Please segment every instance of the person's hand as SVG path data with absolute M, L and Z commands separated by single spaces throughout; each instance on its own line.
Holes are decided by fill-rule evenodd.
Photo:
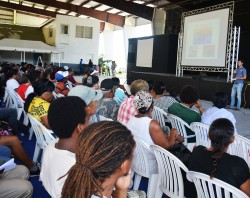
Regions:
M 199 101 L 197 101 L 194 105 L 199 109 L 202 107 L 202 103 Z
M 178 136 L 177 136 L 175 140 L 177 143 L 184 142 L 184 137 L 180 135 Z
M 124 176 L 121 176 L 117 181 L 115 185 L 116 189 L 123 190 L 127 190 L 129 188 L 131 181 L 131 169 L 128 174 Z
M 175 138 L 179 136 L 179 132 L 176 130 L 178 129 L 172 128 L 170 132 L 170 135 L 174 135 Z

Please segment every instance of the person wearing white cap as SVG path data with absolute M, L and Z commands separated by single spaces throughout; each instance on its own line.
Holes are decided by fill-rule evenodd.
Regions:
M 87 122 L 89 121 L 90 117 L 96 113 L 97 101 L 99 101 L 103 96 L 103 94 L 101 90 L 95 90 L 90 88 L 86 86 L 81 85 L 77 85 L 77 86 L 73 88 L 69 91 L 68 96 L 77 96 L 84 100 L 87 106 L 85 109 L 87 114 L 86 121 Z
M 67 95 L 69 91 L 69 89 L 66 85 L 68 74 L 69 74 L 68 71 L 58 71 L 55 75 L 56 81 L 57 79 L 56 89 L 57 90 L 55 90 L 57 94 Z

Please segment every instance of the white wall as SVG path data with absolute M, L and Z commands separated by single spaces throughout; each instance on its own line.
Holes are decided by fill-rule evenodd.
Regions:
M 79 64 L 81 58 L 83 59 L 84 63 L 88 63 L 88 59 L 91 57 L 94 64 L 98 64 L 98 53 L 99 43 L 100 25 L 100 21 L 91 19 L 85 19 L 77 17 L 73 17 L 60 15 L 57 15 L 56 20 L 56 49 L 62 52 L 61 57 L 61 62 L 64 63 L 68 63 Z M 93 39 L 77 38 L 75 37 L 75 33 L 76 25 L 93 27 Z M 61 34 L 61 27 L 62 23 L 64 25 L 69 25 L 69 33 L 70 34 L 66 35 Z
M 152 27 L 151 23 L 144 24 L 147 20 L 143 20 L 143 25 L 139 26 L 135 26 L 136 22 L 132 17 L 131 19 L 127 20 L 126 21 L 125 25 L 123 28 L 119 28 L 112 25 L 106 23 L 105 26 L 105 30 L 101 33 L 100 38 L 100 49 L 99 54 L 103 54 L 106 61 L 107 60 L 115 60 L 117 64 L 118 68 L 125 68 L 125 70 L 127 66 L 128 44 L 128 39 L 133 38 L 148 36 L 152 36 Z

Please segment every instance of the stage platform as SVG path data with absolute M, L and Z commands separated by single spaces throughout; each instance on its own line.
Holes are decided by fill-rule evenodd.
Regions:
M 200 93 L 200 99 L 212 101 L 216 92 L 221 91 L 226 92 L 230 97 L 231 91 L 232 83 L 230 83 L 226 82 L 226 78 L 218 76 L 219 77 L 207 76 L 196 76 L 186 75 L 182 77 L 176 77 L 175 74 L 159 73 L 139 72 L 131 71 L 127 73 L 127 83 L 130 84 L 135 80 L 138 79 L 160 81 L 164 82 L 166 85 L 166 89 L 168 90 L 173 87 L 175 87 L 179 89 L 179 90 L 185 85 L 190 84 L 195 86 L 199 89 Z

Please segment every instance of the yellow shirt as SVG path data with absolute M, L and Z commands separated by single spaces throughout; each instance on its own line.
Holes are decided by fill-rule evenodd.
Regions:
M 41 117 L 46 116 L 48 114 L 48 110 L 50 105 L 50 103 L 40 98 L 35 97 L 30 104 L 28 109 L 28 113 L 30 114 L 39 121 L 41 122 Z

